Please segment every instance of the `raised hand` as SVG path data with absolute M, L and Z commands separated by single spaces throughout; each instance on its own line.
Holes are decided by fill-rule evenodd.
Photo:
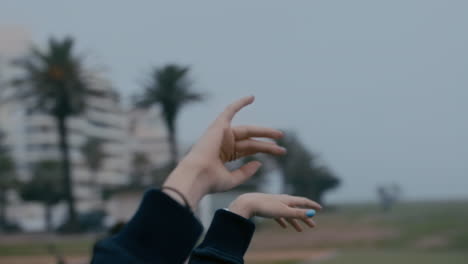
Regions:
M 186 195 L 193 209 L 203 196 L 208 193 L 219 192 L 228 190 L 237 186 L 252 176 L 260 167 L 261 163 L 257 161 L 251 162 L 234 171 L 227 170 L 223 163 L 258 153 L 265 153 L 277 155 L 285 154 L 286 150 L 273 142 L 267 141 L 261 141 L 253 138 L 264 138 L 277 139 L 282 137 L 283 133 L 275 129 L 256 126 L 245 126 L 231 127 L 231 122 L 237 112 L 254 101 L 254 97 L 250 96 L 241 99 L 231 104 L 220 114 L 168 178 L 164 185 L 175 188 Z

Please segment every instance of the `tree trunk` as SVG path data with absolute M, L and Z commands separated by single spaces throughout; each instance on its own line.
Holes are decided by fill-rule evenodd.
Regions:
M 91 189 L 94 189 L 98 195 L 97 197 L 98 201 L 98 204 L 99 208 L 104 209 L 103 196 L 103 188 L 99 182 L 98 175 L 98 171 L 96 170 L 92 170 L 91 173 L 93 174 L 91 174 L 93 178 L 91 184 Z
M 76 231 L 77 225 L 77 217 L 75 205 L 75 200 L 73 192 L 73 183 L 71 167 L 70 162 L 69 152 L 68 137 L 68 130 L 66 124 L 66 120 L 65 116 L 58 116 L 56 120 L 57 124 L 59 139 L 59 147 L 61 154 L 62 171 L 63 177 L 63 182 L 65 190 L 65 197 L 68 207 L 68 217 L 66 225 L 70 230 L 68 231 Z
M 169 122 L 168 125 L 168 130 L 169 134 L 168 137 L 170 146 L 170 161 L 171 169 L 173 169 L 177 166 L 178 160 L 178 150 L 176 134 L 176 127 L 175 122 Z
M 5 190 L 0 190 L 0 230 L 4 228 L 6 225 L 6 195 Z
M 45 213 L 44 216 L 44 220 L 47 232 L 51 232 L 52 230 L 52 206 L 49 204 L 45 203 L 44 206 Z

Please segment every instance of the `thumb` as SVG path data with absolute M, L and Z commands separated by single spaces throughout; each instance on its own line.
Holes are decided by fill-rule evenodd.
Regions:
M 233 177 L 234 186 L 235 186 L 239 185 L 249 179 L 249 178 L 255 174 L 262 165 L 262 163 L 258 161 L 251 161 L 238 169 L 231 172 L 231 173 Z

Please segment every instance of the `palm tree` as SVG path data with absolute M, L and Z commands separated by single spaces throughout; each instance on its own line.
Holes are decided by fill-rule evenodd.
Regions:
M 46 231 L 52 231 L 52 206 L 61 201 L 64 197 L 64 191 L 60 182 L 60 163 L 54 160 L 45 160 L 35 164 L 33 167 L 33 176 L 30 181 L 22 185 L 20 194 L 23 199 L 27 201 L 36 201 L 42 203 L 45 209 L 44 220 L 46 224 Z
M 57 40 L 54 38 L 50 38 L 47 49 L 43 51 L 33 47 L 28 56 L 21 60 L 16 61 L 15 65 L 19 66 L 23 71 L 24 74 L 12 82 L 17 87 L 20 98 L 25 99 L 27 103 L 32 103 L 32 109 L 49 114 L 55 119 L 56 123 L 57 132 L 59 136 L 59 147 L 61 154 L 61 159 L 63 182 L 68 209 L 68 223 L 71 230 L 77 227 L 77 220 L 71 168 L 69 152 L 67 120 L 71 116 L 80 114 L 84 111 L 86 98 L 89 93 L 97 93 L 89 88 L 85 75 L 81 57 L 74 54 L 73 50 L 74 44 L 74 39 L 67 37 L 62 40 Z
M 103 148 L 103 140 L 99 139 L 100 138 L 90 137 L 81 147 L 81 152 L 87 166 L 92 174 L 91 182 L 97 184 L 98 182 L 97 173 L 101 168 L 106 157 Z
M 284 156 L 275 156 L 274 159 L 283 176 L 284 181 L 291 190 L 292 194 L 307 197 L 321 203 L 324 195 L 328 191 L 337 187 L 341 180 L 327 167 L 318 162 L 317 157 L 314 153 L 310 152 L 307 148 L 294 133 L 286 133 L 286 136 L 281 139 L 277 140 L 278 145 L 285 147 L 288 151 Z
M 161 105 L 162 109 L 162 113 L 168 132 L 170 148 L 170 164 L 172 168 L 176 166 L 178 158 L 178 148 L 176 136 L 177 132 L 176 121 L 181 109 L 186 105 L 190 103 L 202 100 L 203 96 L 199 93 L 191 91 L 192 88 L 191 83 L 188 78 L 189 67 L 185 67 L 172 64 L 159 68 L 155 68 L 144 88 L 143 94 L 136 99 L 136 107 L 149 108 L 156 105 Z
M 15 178 L 14 176 L 15 172 L 15 168 L 14 163 L 8 152 L 8 148 L 5 146 L 3 141 L 4 137 L 3 133 L 0 132 L 0 229 L 6 226 L 6 207 L 7 203 L 6 196 L 6 191 L 11 188 L 15 187 Z

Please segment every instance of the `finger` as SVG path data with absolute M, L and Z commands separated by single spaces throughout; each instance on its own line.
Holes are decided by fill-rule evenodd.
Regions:
M 263 137 L 267 138 L 278 139 L 282 137 L 284 133 L 280 131 L 275 129 L 257 126 L 238 126 L 233 128 L 233 132 L 236 140 L 240 140 L 247 139 L 253 137 Z
M 308 218 L 306 219 L 301 219 L 305 224 L 311 228 L 314 228 L 316 225 L 315 221 L 311 220 L 313 219 Z
M 236 113 L 242 109 L 244 107 L 254 102 L 254 96 L 249 96 L 240 99 L 232 103 L 228 106 L 226 108 L 224 111 L 220 116 L 226 119 L 230 122 L 231 122 Z
M 281 155 L 286 153 L 286 149 L 277 145 L 276 143 L 251 139 L 244 139 L 246 140 L 242 140 L 235 143 L 235 147 L 236 151 L 237 152 L 241 153 L 241 156 L 245 156 L 252 155 L 258 153 L 265 153 L 275 155 Z
M 322 209 L 321 205 L 316 202 L 304 197 L 292 196 L 286 195 L 288 196 L 284 196 L 286 200 L 286 203 L 290 206 L 308 208 L 312 208 L 318 210 Z
M 262 163 L 258 161 L 253 161 L 244 165 L 238 169 L 231 172 L 232 176 L 231 178 L 232 180 L 232 184 L 230 184 L 234 187 L 240 184 L 248 179 L 255 174 L 255 173 L 262 165 Z
M 299 208 L 287 207 L 286 210 L 282 211 L 280 214 L 281 217 L 287 218 L 308 219 L 307 212 L 311 210 L 307 209 L 303 209 Z
M 285 218 L 275 218 L 274 220 L 283 228 L 287 228 L 287 224 L 285 220 L 283 219 Z
M 292 225 L 290 226 L 293 226 L 296 230 L 298 232 L 302 232 L 302 227 L 301 227 L 296 219 L 287 218 L 286 221 Z

